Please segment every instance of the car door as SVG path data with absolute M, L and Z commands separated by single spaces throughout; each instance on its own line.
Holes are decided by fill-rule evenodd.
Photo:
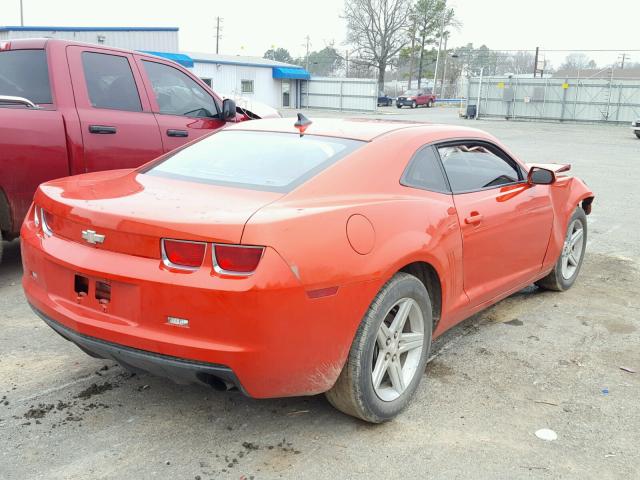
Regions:
M 188 142 L 201 137 L 224 126 L 225 122 L 220 117 L 221 108 L 218 99 L 214 98 L 211 93 L 191 77 L 169 62 L 137 57 L 137 62 L 144 77 L 144 81 L 150 96 L 152 107 L 160 129 L 164 151 L 168 152 Z
M 472 306 L 483 303 L 532 279 L 536 273 L 540 271 L 550 237 L 553 215 L 548 186 L 527 184 L 524 170 L 516 161 L 493 143 L 470 140 L 438 145 L 438 151 L 453 192 L 453 196 L 462 233 L 463 251 L 464 287 Z
M 80 122 L 83 141 L 84 172 L 136 167 L 153 159 L 163 153 L 159 128 L 150 106 L 141 78 L 130 54 L 97 48 L 77 46 L 68 46 L 67 53 L 77 111 Z

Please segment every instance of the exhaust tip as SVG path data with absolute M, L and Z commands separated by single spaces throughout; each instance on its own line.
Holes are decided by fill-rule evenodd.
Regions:
M 229 391 L 236 386 L 220 378 L 213 375 L 207 373 L 199 372 L 196 376 L 199 381 L 211 387 L 217 391 Z

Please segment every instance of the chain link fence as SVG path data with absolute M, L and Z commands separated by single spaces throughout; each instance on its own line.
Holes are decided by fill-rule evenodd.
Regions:
M 475 105 L 480 117 L 501 117 L 509 119 L 585 122 L 628 123 L 640 118 L 640 79 L 593 78 L 589 79 L 571 78 L 536 78 L 474 77 L 469 79 L 466 95 L 466 105 Z

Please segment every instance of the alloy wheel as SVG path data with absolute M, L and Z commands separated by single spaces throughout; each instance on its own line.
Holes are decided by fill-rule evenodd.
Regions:
M 567 280 L 571 278 L 575 273 L 580 264 L 581 257 L 584 247 L 584 232 L 582 223 L 579 219 L 575 219 L 571 224 L 568 230 L 561 256 L 562 260 L 562 267 L 561 271 L 563 278 Z
M 371 369 L 371 377 L 375 393 L 382 401 L 392 401 L 398 398 L 407 388 L 415 376 L 420 363 L 424 342 L 424 321 L 421 309 L 416 301 L 411 298 L 402 298 L 388 311 L 378 330 Z

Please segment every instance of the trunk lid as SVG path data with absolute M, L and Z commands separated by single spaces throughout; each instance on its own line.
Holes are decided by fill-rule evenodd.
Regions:
M 259 209 L 284 195 L 279 193 L 210 185 L 141 174 L 130 170 L 117 170 L 89 174 L 57 180 L 41 185 L 36 194 L 35 203 L 46 211 L 46 221 L 53 234 L 76 242 L 102 249 L 151 258 L 160 258 L 160 238 L 167 238 L 239 244 L 246 221 Z M 86 238 L 88 229 L 105 238 L 103 242 L 93 243 Z

